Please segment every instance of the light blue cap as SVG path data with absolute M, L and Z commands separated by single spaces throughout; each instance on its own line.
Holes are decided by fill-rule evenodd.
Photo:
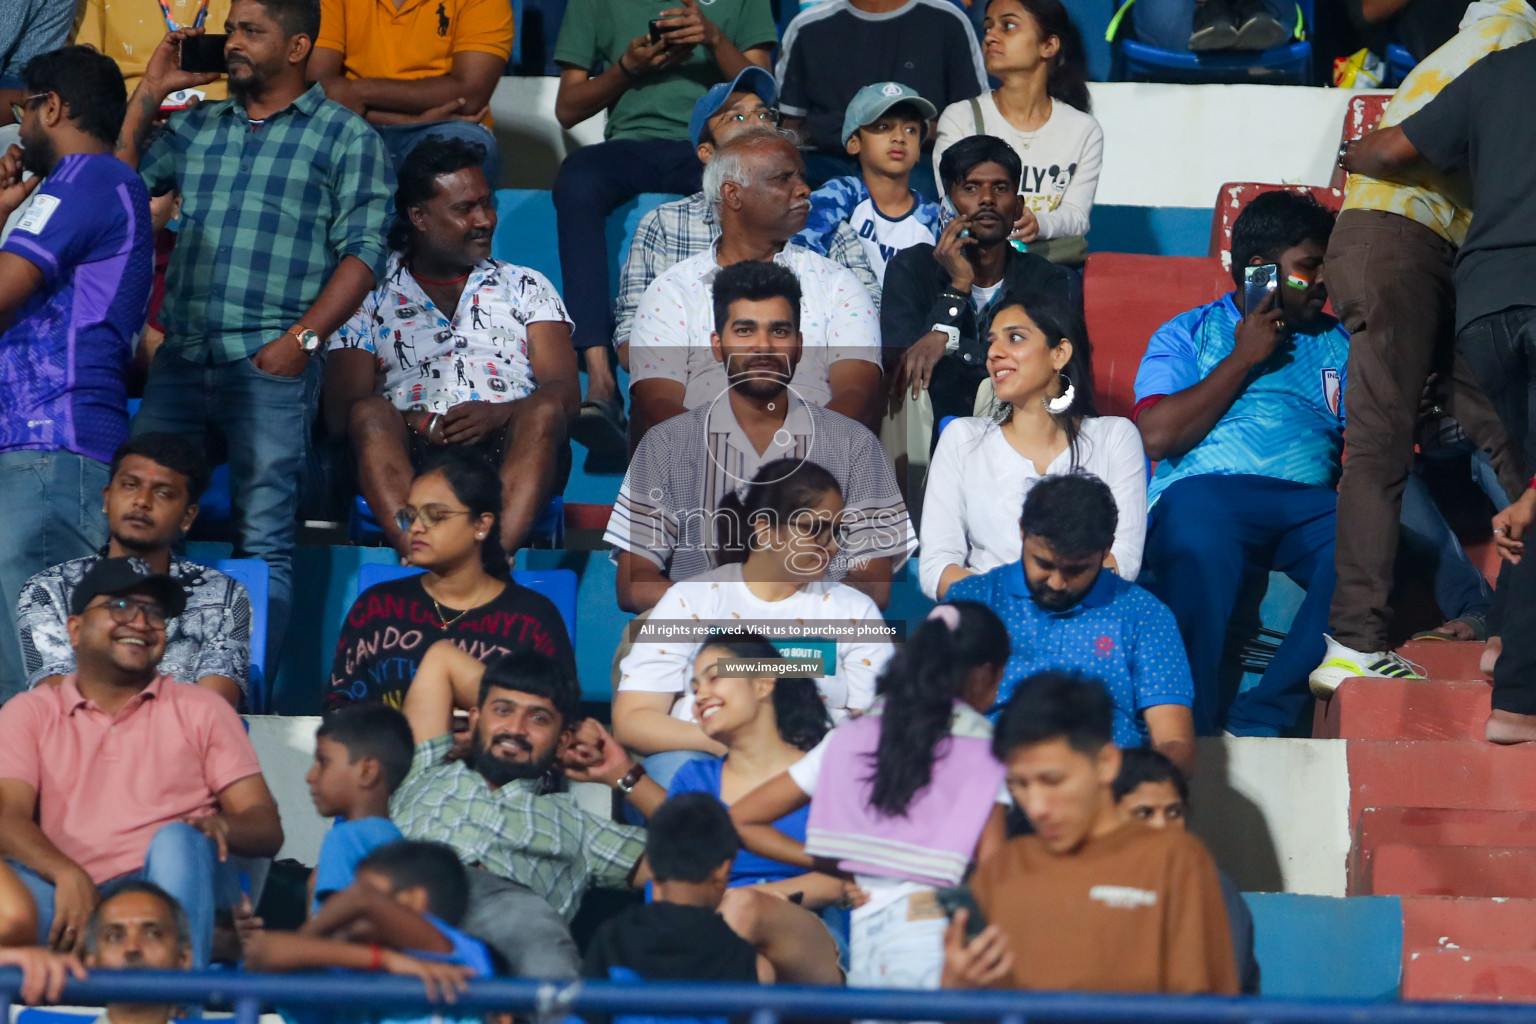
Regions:
M 732 81 L 719 83 L 711 87 L 706 94 L 696 102 L 689 124 L 689 134 L 694 147 L 698 146 L 707 121 L 724 106 L 729 96 L 734 93 L 748 91 L 755 93 L 767 107 L 772 107 L 776 102 L 776 84 L 772 74 L 757 65 L 750 65 L 741 71 Z
M 847 106 L 842 128 L 842 140 L 845 145 L 859 128 L 872 123 L 892 107 L 901 103 L 911 103 L 920 110 L 924 119 L 934 119 L 938 114 L 936 106 L 909 87 L 897 82 L 881 82 L 862 87 Z

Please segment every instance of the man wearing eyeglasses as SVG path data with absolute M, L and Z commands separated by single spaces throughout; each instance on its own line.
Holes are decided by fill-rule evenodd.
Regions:
M 88 555 L 106 541 L 105 523 L 94 496 L 107 482 L 112 452 L 127 438 L 126 377 L 150 292 L 153 258 L 147 190 L 136 174 L 112 156 L 111 149 L 124 116 L 126 92 L 121 73 L 110 59 L 85 47 L 69 47 L 35 57 L 24 69 L 25 93 L 11 109 L 20 125 L 21 148 L 12 145 L 0 159 L 0 223 L 30 196 L 32 201 L 0 248 L 0 388 L 7 394 L 0 417 L 0 473 L 9 493 L 27 497 L 27 513 L 5 517 L 0 535 L 0 701 L 25 687 L 12 601 L 30 577 L 56 562 Z
M 622 365 L 629 369 L 628 346 L 637 306 L 649 283 L 673 266 L 707 249 L 722 229 L 702 190 L 686 198 L 663 204 L 641 217 L 624 263 L 615 306 L 614 348 Z M 776 86 L 771 74 L 755 66 L 744 69 L 733 82 L 717 84 L 695 104 L 689 131 L 699 160 L 707 166 L 718 149 L 745 132 L 777 126 Z M 882 288 L 858 236 L 847 223 L 839 220 L 826 244 L 826 257 L 850 270 L 869 293 L 878 311 Z
M 56 687 L 38 687 L 0 707 L 0 855 L 9 858 L 38 905 L 39 941 L 61 951 L 80 949 L 91 910 L 127 880 L 152 881 L 173 895 L 188 912 L 195 969 L 209 962 L 215 908 L 233 906 L 242 896 L 231 857 L 271 857 L 284 842 L 277 810 L 241 721 L 227 702 L 211 689 L 177 682 L 159 672 L 167 619 L 181 614 L 187 601 L 184 586 L 170 576 L 147 573 L 127 558 L 104 558 L 90 570 L 74 589 L 68 625 L 78 667 Z

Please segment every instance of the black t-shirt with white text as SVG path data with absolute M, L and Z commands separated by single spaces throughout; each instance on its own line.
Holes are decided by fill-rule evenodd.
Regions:
M 424 574 L 383 582 L 361 593 L 350 609 L 340 633 L 324 701 L 326 711 L 359 702 L 380 701 L 398 708 L 402 705 L 406 691 L 428 648 L 446 637 L 482 663 L 512 652 L 534 651 L 562 662 L 575 678 L 574 654 L 566 627 L 557 609 L 547 597 L 509 581 L 499 596 L 456 619 L 461 609 L 442 608 L 442 616 L 423 586 Z

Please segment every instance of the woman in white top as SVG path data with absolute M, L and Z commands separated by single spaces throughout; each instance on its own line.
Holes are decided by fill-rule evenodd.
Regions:
M 1111 488 L 1120 515 L 1108 566 L 1133 581 L 1140 569 L 1147 514 L 1147 464 L 1138 429 L 1126 418 L 1096 416 L 1090 346 L 1080 313 L 1056 295 L 1007 295 L 999 302 L 989 326 L 987 368 L 1004 413 L 1001 422 L 975 416 L 953 420 L 942 432 L 930 464 L 923 502 L 919 579 L 922 592 L 940 601 L 954 581 L 1019 560 L 1022 549 L 1018 520 L 1025 495 L 1038 480 L 1049 475 L 1076 472 L 1095 474 Z
M 834 723 L 869 707 L 875 697 L 875 680 L 894 650 L 888 638 L 870 635 L 885 622 L 873 600 L 848 585 L 824 581 L 827 566 L 838 551 L 844 506 L 837 480 L 821 466 L 798 459 L 779 459 L 762 466 L 743 496 L 729 495 L 716 514 L 720 566 L 670 587 L 649 615 L 649 624 L 676 621 L 695 623 L 700 633 L 713 624 L 721 630 L 754 630 L 767 634 L 787 657 L 822 657 L 826 674 L 815 681 Z M 619 665 L 620 678 L 613 706 L 614 735 L 627 747 L 645 755 L 685 751 L 724 756 L 726 746 L 706 735 L 694 718 L 691 664 L 703 637 L 648 641 L 642 634 Z M 672 757 L 645 767 L 663 786 L 687 758 Z
M 961 138 L 982 133 L 1003 139 L 1017 151 L 1024 166 L 1020 190 L 1028 202 L 1012 237 L 1057 262 L 1081 264 L 1086 252 L 1086 240 L 1103 153 L 1103 132 L 1090 113 L 1089 93 L 1080 66 L 1066 60 L 1061 48 L 1072 27 L 1062 0 L 991 0 L 985 12 L 983 49 L 986 72 L 1001 82 L 999 89 L 946 107 L 939 119 L 933 158 L 936 169 L 945 150 Z

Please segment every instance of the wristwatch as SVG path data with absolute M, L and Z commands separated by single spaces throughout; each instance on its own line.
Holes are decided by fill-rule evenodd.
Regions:
M 626 796 L 630 794 L 641 779 L 647 774 L 643 764 L 637 762 L 626 775 L 616 782 L 616 788 Z
M 320 348 L 321 338 L 317 333 L 305 327 L 301 324 L 297 324 L 289 329 L 288 334 L 294 336 L 301 350 L 308 354 L 316 352 Z

